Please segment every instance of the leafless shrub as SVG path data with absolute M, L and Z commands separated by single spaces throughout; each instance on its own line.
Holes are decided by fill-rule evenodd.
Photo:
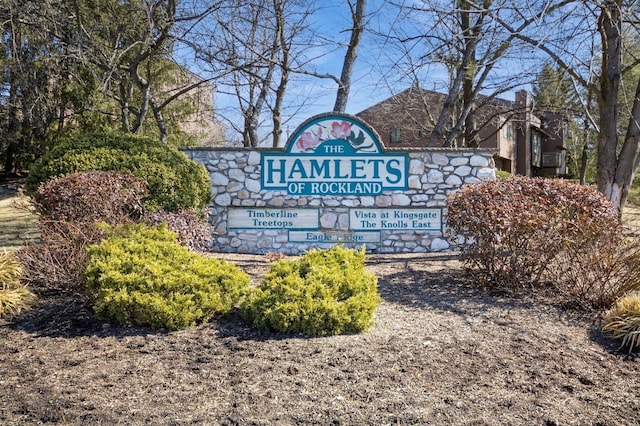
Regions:
M 38 225 L 40 232 L 40 243 L 26 247 L 19 255 L 27 270 L 25 278 L 36 291 L 51 290 L 63 290 L 84 294 L 84 281 L 83 274 L 87 261 L 86 248 L 91 244 L 97 243 L 104 237 L 104 233 L 96 224 L 101 221 L 112 225 L 134 221 L 141 214 L 143 198 L 147 192 L 147 183 L 127 173 L 97 171 L 71 174 L 42 183 L 34 195 L 34 206 L 40 217 Z
M 640 240 L 635 239 L 617 243 L 610 242 L 594 247 L 586 247 L 578 251 L 563 250 L 555 260 L 559 273 L 555 278 L 555 284 L 557 288 L 564 297 L 577 303 L 586 308 L 606 309 L 613 305 L 617 299 L 629 293 L 640 289 Z
M 83 275 L 87 260 L 86 249 L 88 245 L 99 242 L 105 234 L 93 224 L 46 220 L 41 218 L 38 225 L 41 233 L 41 243 L 27 246 L 19 252 L 19 256 L 24 265 L 27 272 L 24 278 L 36 292 L 51 291 L 68 291 L 83 294 L 85 285 Z
M 454 235 L 454 241 L 461 241 L 461 259 L 476 279 L 487 285 L 522 289 L 542 283 L 552 283 L 566 300 L 590 308 L 609 307 L 617 298 L 638 287 L 640 279 L 640 243 L 624 241 L 620 219 L 608 200 L 593 188 L 557 179 L 514 177 L 464 187 L 448 199 L 448 224 Z

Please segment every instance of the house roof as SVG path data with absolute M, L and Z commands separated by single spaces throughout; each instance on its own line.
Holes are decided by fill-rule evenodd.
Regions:
M 434 105 L 443 105 L 448 95 L 447 94 L 412 86 L 403 91 L 377 103 L 356 114 L 357 115 L 382 108 L 386 108 L 390 104 L 399 104 L 411 108 L 418 107 L 422 108 L 426 107 L 433 108 Z M 516 106 L 516 102 L 499 98 L 480 95 L 476 100 L 477 108 L 493 108 L 503 110 L 513 110 Z
M 389 147 L 393 142 L 389 133 L 396 129 L 402 129 L 402 146 L 422 146 L 426 144 L 430 134 L 438 120 L 448 95 L 434 91 L 427 90 L 414 86 L 373 105 L 355 115 L 359 117 L 376 129 L 384 144 Z M 516 111 L 516 102 L 484 96 L 480 96 L 476 101 L 476 106 L 474 117 L 481 141 L 496 133 L 506 118 L 512 118 L 508 115 Z M 456 110 L 460 105 L 454 105 L 450 118 L 444 126 L 452 129 L 458 116 Z

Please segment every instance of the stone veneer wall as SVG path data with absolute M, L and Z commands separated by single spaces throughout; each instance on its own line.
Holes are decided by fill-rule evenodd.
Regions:
M 409 160 L 408 191 L 386 191 L 376 196 L 292 196 L 283 191 L 261 190 L 261 152 L 273 152 L 273 149 L 184 148 L 183 152 L 190 158 L 204 165 L 210 173 L 213 200 L 210 221 L 214 228 L 210 250 L 218 252 L 257 253 L 279 252 L 285 254 L 300 254 L 313 247 L 329 248 L 333 243 L 309 243 L 289 242 L 288 229 L 241 229 L 227 229 L 227 212 L 230 207 L 279 208 L 318 208 L 320 216 L 320 232 L 349 232 L 349 208 L 443 208 L 443 219 L 446 215 L 446 196 L 466 184 L 484 180 L 495 179 L 493 156 L 496 150 L 484 149 L 453 149 L 407 150 Z M 450 246 L 443 232 L 411 230 L 381 230 L 380 243 L 366 243 L 367 250 L 380 253 L 443 251 L 449 250 Z M 359 247 L 362 243 L 344 244 Z

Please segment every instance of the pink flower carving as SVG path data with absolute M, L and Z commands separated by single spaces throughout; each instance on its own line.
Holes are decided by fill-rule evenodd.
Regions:
M 322 134 L 322 128 L 319 128 L 318 134 L 314 136 L 311 132 L 307 131 L 308 132 L 303 132 L 295 144 L 295 145 L 300 152 L 313 151 L 318 145 L 320 141 L 320 138 Z
M 334 138 L 339 139 L 346 139 L 350 135 L 351 131 L 351 124 L 347 122 L 344 121 L 340 122 L 333 122 L 331 126 L 332 128 L 331 133 Z

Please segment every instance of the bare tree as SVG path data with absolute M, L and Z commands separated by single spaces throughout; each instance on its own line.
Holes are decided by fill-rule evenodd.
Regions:
M 85 70 L 93 75 L 97 83 L 96 89 L 103 96 L 103 100 L 94 100 L 94 110 L 111 118 L 115 106 L 119 116 L 114 120 L 120 123 L 121 130 L 132 133 L 142 133 L 150 120 L 155 124 L 161 140 L 166 142 L 169 134 L 169 126 L 164 115 L 165 109 L 196 87 L 206 84 L 206 80 L 196 78 L 179 81 L 175 75 L 185 75 L 179 72 L 180 67 L 172 58 L 179 25 L 197 21 L 217 7 L 218 3 L 214 1 L 205 7 L 189 8 L 189 3 L 176 0 L 71 0 L 65 3 L 69 5 L 72 19 L 65 32 L 58 31 L 55 35 L 65 45 L 69 46 L 72 54 L 85 65 Z M 173 85 L 170 95 L 166 89 L 167 85 Z
M 334 81 L 337 87 L 334 111 L 344 112 L 350 93 L 352 77 L 360 43 L 366 27 L 366 0 L 347 0 L 344 4 L 348 7 L 351 25 L 345 30 L 334 33 L 323 32 L 321 18 L 315 27 L 315 18 L 326 16 L 327 9 L 338 10 L 342 5 L 328 5 L 313 1 L 291 0 L 271 0 L 268 9 L 262 0 L 227 1 L 214 19 L 203 22 L 197 42 L 193 41 L 192 45 L 197 46 L 198 54 L 211 74 L 217 74 L 222 77 L 217 80 L 219 90 L 234 97 L 242 116 L 241 122 L 230 120 L 228 125 L 241 134 L 244 146 L 256 146 L 265 142 L 265 138 L 261 136 L 259 129 L 266 126 L 270 117 L 273 128 L 270 133 L 272 146 L 280 145 L 286 119 L 304 110 L 305 104 L 313 101 L 308 96 L 298 104 L 287 96 L 289 84 L 293 80 L 324 79 Z M 328 52 L 333 52 L 345 50 L 340 75 L 318 71 L 318 64 Z M 215 35 L 215 42 L 206 43 L 206 34 Z M 349 38 L 344 41 L 342 35 L 349 32 Z
M 271 0 L 268 4 L 263 1 L 251 0 L 233 1 L 227 0 L 217 10 L 199 23 L 187 38 L 187 42 L 193 48 L 199 69 L 216 79 L 218 90 L 221 94 L 233 97 L 241 116 L 241 120 L 235 120 L 233 112 L 226 121 L 233 130 L 242 135 L 243 146 L 253 147 L 260 146 L 266 139 L 261 130 L 271 118 L 273 128 L 270 133 L 272 146 L 278 146 L 283 130 L 283 112 L 287 88 L 292 74 L 302 63 L 301 49 L 309 46 L 306 22 L 313 12 L 313 3 L 296 0 Z
M 505 73 L 501 67 L 508 62 L 523 68 L 528 68 L 524 63 L 529 60 L 518 53 L 518 48 L 522 43 L 513 35 L 503 29 L 497 22 L 497 17 L 505 17 L 523 31 L 530 25 L 535 17 L 525 18 L 517 7 L 508 7 L 508 2 L 489 0 L 479 3 L 463 0 L 458 0 L 454 3 L 437 0 L 425 0 L 420 2 L 402 3 L 397 4 L 402 24 L 393 27 L 389 33 L 382 34 L 386 44 L 402 45 L 402 56 L 411 56 L 411 67 L 430 69 L 431 73 L 412 71 L 416 78 L 414 85 L 424 85 L 425 80 L 430 79 L 433 70 L 445 70 L 450 79 L 443 88 L 446 95 L 440 109 L 433 114 L 437 117 L 432 125 L 425 123 L 424 127 L 430 130 L 427 146 L 477 146 L 480 141 L 478 135 L 485 119 L 477 115 L 483 105 L 491 103 L 502 94 L 507 93 L 524 84 L 530 83 L 534 77 L 533 72 Z M 399 74 L 405 74 L 406 70 L 400 70 Z
M 279 146 L 282 140 L 283 126 L 285 122 L 284 113 L 285 109 L 296 108 L 289 102 L 285 103 L 286 94 L 291 80 L 307 63 L 307 59 L 302 53 L 306 47 L 311 46 L 314 34 L 309 25 L 309 21 L 316 11 L 314 2 L 294 0 L 273 0 L 274 6 L 276 29 L 280 43 L 280 52 L 278 56 L 277 79 L 273 87 L 274 96 L 268 99 L 269 108 L 272 118 L 273 127 L 272 134 L 272 146 Z
M 435 0 L 399 4 L 407 13 L 403 26 L 395 29 L 388 37 L 412 47 L 411 54 L 423 60 L 420 65 L 439 62 L 449 67 L 451 79 L 444 105 L 434 126 L 428 144 L 433 147 L 440 144 L 451 145 L 457 137 L 465 145 L 475 145 L 475 112 L 481 92 L 491 98 L 533 79 L 521 61 L 507 77 L 496 71 L 507 63 L 506 59 L 527 61 L 531 64 L 540 63 L 544 53 L 594 97 L 599 108 L 596 116 L 588 116 L 598 133 L 598 187 L 619 210 L 623 207 L 640 160 L 640 81 L 636 81 L 636 92 L 628 94 L 633 100 L 628 109 L 625 129 L 620 132 L 622 78 L 640 66 L 640 57 L 629 50 L 625 40 L 638 40 L 637 5 L 619 0 L 499 0 L 486 0 L 482 4 L 459 0 L 454 6 Z M 406 23 L 414 24 L 408 31 Z
M 98 76 L 100 83 L 99 90 L 106 97 L 115 101 L 119 107 L 121 127 L 124 132 L 140 133 L 150 111 L 154 114 L 162 140 L 166 141 L 168 133 L 158 102 L 154 95 L 154 60 L 167 57 L 167 51 L 176 17 L 176 4 L 174 0 L 159 0 L 147 2 L 115 2 L 106 0 L 94 3 L 78 1 L 74 1 L 76 30 L 68 43 L 77 46 L 78 54 L 99 71 Z
M 336 101 L 332 111 L 337 112 L 344 112 L 346 107 L 349 96 L 354 66 L 357 59 L 360 43 L 365 26 L 365 22 L 366 0 L 356 0 L 355 3 L 351 0 L 347 0 L 350 11 L 352 24 L 350 40 L 347 47 L 338 84 L 339 84 L 336 97 Z
M 598 114 L 593 121 L 598 132 L 598 149 L 597 174 L 598 188 L 612 203 L 617 210 L 622 211 L 628 197 L 628 191 L 637 170 L 640 156 L 640 79 L 636 78 L 636 89 L 632 96 L 623 137 L 619 137 L 620 109 L 625 107 L 620 98 L 622 77 L 640 68 L 640 58 L 626 45 L 626 41 L 638 39 L 640 27 L 637 23 L 637 6 L 618 0 L 591 1 L 587 0 L 557 2 L 544 19 L 539 20 L 529 33 L 518 32 L 509 22 L 500 22 L 510 33 L 545 53 L 579 85 L 597 100 Z M 580 48 L 587 45 L 586 51 Z

